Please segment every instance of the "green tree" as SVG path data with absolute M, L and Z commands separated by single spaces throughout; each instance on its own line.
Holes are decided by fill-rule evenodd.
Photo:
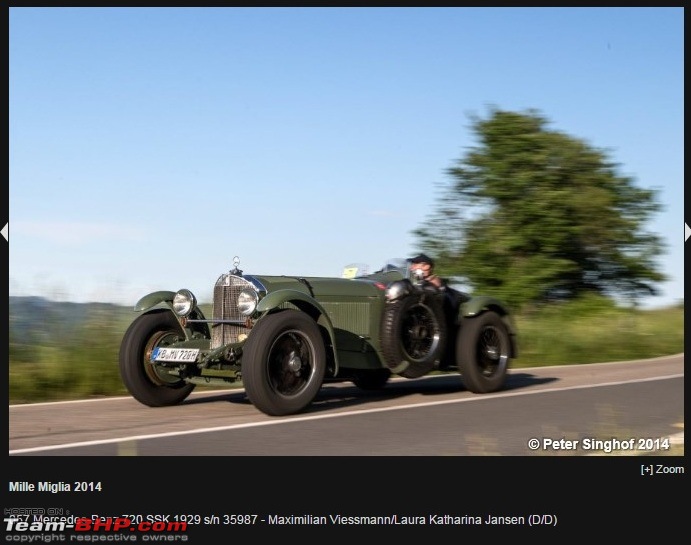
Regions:
M 533 109 L 520 113 L 491 108 L 488 118 L 471 117 L 472 128 L 480 143 L 447 170 L 451 182 L 442 185 L 437 208 L 413 234 L 423 250 L 436 257 L 440 274 L 464 279 L 475 292 L 487 292 L 501 297 L 516 307 L 548 300 L 568 300 L 586 293 L 596 293 L 609 297 L 621 295 L 634 300 L 640 295 L 657 293 L 655 284 L 666 279 L 654 261 L 664 251 L 660 237 L 644 230 L 645 224 L 661 206 L 656 202 L 657 190 L 637 188 L 633 179 L 617 173 L 618 165 L 609 160 L 605 151 L 593 148 L 583 141 L 547 128 L 547 120 Z

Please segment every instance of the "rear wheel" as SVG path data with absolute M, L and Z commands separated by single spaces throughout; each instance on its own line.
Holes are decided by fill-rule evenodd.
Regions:
M 145 405 L 153 407 L 175 405 L 187 398 L 195 386 L 167 372 L 165 368 L 151 363 L 151 354 L 157 346 L 166 346 L 184 339 L 184 334 L 176 318 L 170 311 L 162 309 L 149 312 L 136 318 L 128 328 L 122 340 L 119 355 L 119 365 L 121 377 L 125 386 L 135 399 Z
M 477 393 L 486 393 L 499 390 L 505 383 L 511 351 L 510 336 L 506 325 L 498 314 L 490 311 L 473 318 L 465 319 L 460 328 L 457 344 L 457 351 L 458 367 L 467 390 Z
M 244 346 L 242 361 L 242 378 L 248 397 L 258 410 L 272 416 L 280 416 L 299 412 L 311 403 L 322 386 L 326 369 L 326 353 L 324 341 L 319 327 L 315 321 L 305 313 L 295 310 L 284 310 L 261 318 L 252 330 Z

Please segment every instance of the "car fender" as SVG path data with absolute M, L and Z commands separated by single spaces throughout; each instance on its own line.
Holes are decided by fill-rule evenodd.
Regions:
M 295 290 L 286 289 L 273 292 L 269 294 L 260 301 L 257 307 L 257 311 L 261 313 L 269 312 L 278 308 L 284 303 L 289 302 L 301 310 L 308 313 L 316 321 L 321 316 L 323 324 L 329 335 L 333 349 L 335 371 L 337 374 L 339 368 L 334 327 L 327 313 L 320 303 L 310 296 L 302 292 Z
M 134 310 L 138 312 L 148 310 L 164 302 L 172 311 L 172 302 L 176 292 L 168 291 L 157 291 L 148 294 L 139 299 L 135 305 Z
M 488 296 L 479 296 L 471 298 L 460 305 L 460 317 L 472 317 L 486 310 L 495 309 L 501 315 L 509 315 L 508 309 L 504 303 L 494 297 Z

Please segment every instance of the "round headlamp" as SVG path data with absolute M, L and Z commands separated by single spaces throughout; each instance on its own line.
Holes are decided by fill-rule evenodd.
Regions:
M 186 289 L 182 289 L 176 293 L 173 299 L 173 311 L 179 316 L 183 317 L 189 315 L 196 306 L 196 299 L 192 292 Z
M 394 301 L 403 297 L 410 293 L 411 289 L 410 283 L 406 281 L 396 281 L 389 285 L 385 293 L 385 297 L 387 301 Z
M 244 289 L 238 294 L 237 304 L 238 310 L 241 314 L 245 316 L 249 316 L 253 314 L 256 309 L 258 302 L 258 296 L 255 290 L 251 289 Z

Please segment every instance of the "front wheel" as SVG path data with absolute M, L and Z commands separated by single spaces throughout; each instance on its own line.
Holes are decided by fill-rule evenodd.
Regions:
M 190 395 L 195 386 L 177 377 L 166 372 L 165 368 L 152 364 L 150 359 L 153 351 L 157 346 L 165 346 L 184 339 L 184 334 L 176 318 L 170 311 L 162 309 L 149 312 L 136 318 L 128 328 L 122 340 L 119 355 L 120 374 L 124 384 L 133 397 L 142 404 L 153 407 L 168 406 L 178 404 Z
M 511 351 L 511 344 L 508 329 L 498 313 L 488 311 L 476 317 L 463 320 L 459 333 L 457 343 L 457 351 L 458 367 L 465 385 L 467 389 L 475 393 L 487 393 L 499 390 L 505 383 Z
M 259 320 L 249 335 L 244 347 L 242 361 L 242 378 L 248 398 L 256 408 L 271 416 L 281 416 L 299 412 L 309 405 L 316 396 L 322 385 L 326 370 L 326 351 L 324 341 L 319 327 L 315 321 L 305 313 L 295 310 L 284 310 L 264 317 Z

